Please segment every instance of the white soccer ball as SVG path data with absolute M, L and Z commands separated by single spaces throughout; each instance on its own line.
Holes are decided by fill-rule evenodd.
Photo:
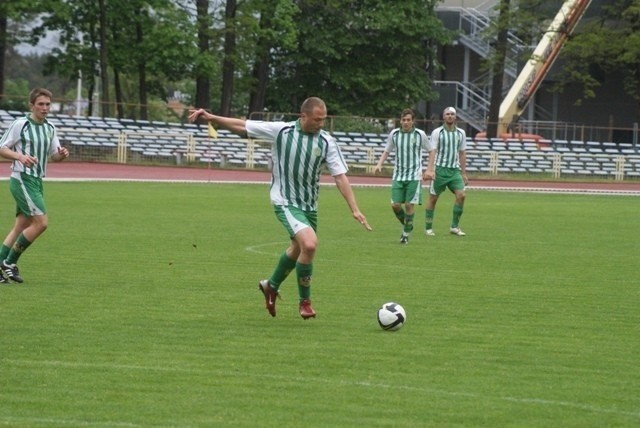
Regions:
M 400 304 L 393 302 L 389 302 L 382 305 L 377 312 L 377 319 L 380 326 L 383 330 L 393 331 L 398 330 L 402 327 L 406 321 L 406 313 L 404 308 Z

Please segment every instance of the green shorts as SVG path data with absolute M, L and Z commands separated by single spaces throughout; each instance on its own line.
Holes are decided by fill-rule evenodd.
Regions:
M 416 204 L 421 205 L 422 203 L 422 188 L 420 180 L 400 181 L 395 180 L 392 181 L 391 194 L 391 202 L 395 204 L 402 203 Z
M 29 175 L 22 173 L 19 178 L 12 176 L 10 179 L 10 190 L 12 195 L 16 202 L 16 215 L 21 213 L 28 217 L 42 215 L 46 215 L 46 207 L 43 192 L 43 182 L 41 178 L 33 177 Z
M 317 211 L 304 211 L 297 207 L 293 206 L 288 206 L 274 205 L 274 211 L 278 219 L 288 232 L 291 239 L 301 230 L 310 226 L 315 232 L 317 228 Z
M 457 190 L 464 190 L 465 186 L 460 169 L 454 168 L 436 167 L 436 178 L 431 182 L 430 189 L 430 194 L 435 195 L 439 195 L 447 188 L 453 192 Z

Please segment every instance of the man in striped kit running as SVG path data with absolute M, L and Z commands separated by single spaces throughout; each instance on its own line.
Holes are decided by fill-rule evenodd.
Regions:
M 46 119 L 51 108 L 52 92 L 43 88 L 35 88 L 30 92 L 29 99 L 30 114 L 15 120 L 0 140 L 0 156 L 11 161 L 10 191 L 16 202 L 16 218 L 13 226 L 0 247 L 0 282 L 13 282 L 22 283 L 23 279 L 16 264 L 22 253 L 48 228 L 48 218 L 43 191 L 43 181 L 48 160 L 61 161 L 69 156 L 68 150 L 60 145 L 55 126 Z
M 317 205 L 321 167 L 326 166 L 352 212 L 352 217 L 367 229 L 372 230 L 364 215 L 359 209 L 346 173 L 348 169 L 336 140 L 328 133 L 322 129 L 327 116 L 327 109 L 324 101 L 316 97 L 310 97 L 303 102 L 299 119 L 293 122 L 267 122 L 217 116 L 200 109 L 190 111 L 189 120 L 194 121 L 201 117 L 215 125 L 242 136 L 259 139 L 272 143 L 272 156 L 273 164 L 270 197 L 277 218 L 287 231 L 290 238 L 290 245 L 282 254 L 270 278 L 259 281 L 258 288 L 264 294 L 266 308 L 271 316 L 276 316 L 276 299 L 279 295 L 279 287 L 291 272 L 295 270 L 298 284 L 299 300 L 299 312 L 304 320 L 316 316 L 310 300 L 310 289 L 314 258 L 318 242 L 316 233 L 317 221 Z
M 455 196 L 450 233 L 459 236 L 466 236 L 459 226 L 459 222 L 462 215 L 465 198 L 465 187 L 468 183 L 468 178 L 466 172 L 466 132 L 456 126 L 456 110 L 452 107 L 446 107 L 443 112 L 444 124 L 433 131 L 430 140 L 430 154 L 427 169 L 424 174 L 425 181 L 431 179 L 430 194 L 425 213 L 425 232 L 427 236 L 434 236 L 433 221 L 436 204 L 441 193 L 448 188 Z
M 410 234 L 414 229 L 415 204 L 422 205 L 422 165 L 423 149 L 428 149 L 428 138 L 424 131 L 414 128 L 415 114 L 412 109 L 403 109 L 400 118 L 400 128 L 393 129 L 388 136 L 386 146 L 375 168 L 374 173 L 380 172 L 383 164 L 391 152 L 395 152 L 396 157 L 392 179 L 391 198 L 391 207 L 396 217 L 404 227 L 400 240 L 400 244 L 407 244 Z

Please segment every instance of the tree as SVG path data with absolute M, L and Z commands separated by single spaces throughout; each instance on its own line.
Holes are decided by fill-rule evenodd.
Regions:
M 432 11 L 438 1 L 420 0 L 398 2 L 391 0 L 360 0 L 349 2 L 334 0 L 321 1 L 307 0 L 298 2 L 301 12 L 297 20 L 299 37 L 297 46 L 293 49 L 283 49 L 272 57 L 272 84 L 267 101 L 275 111 L 292 111 L 307 96 L 316 95 L 328 98 L 330 113 L 339 115 L 394 116 L 405 107 L 417 105 L 419 101 L 435 99 L 436 94 L 432 90 L 426 63 L 427 53 L 425 46 L 427 40 L 437 43 L 446 43 L 451 37 Z
M 182 80 L 191 75 L 193 64 L 197 55 L 195 29 L 186 12 L 168 0 L 130 0 L 116 9 L 110 10 L 110 26 L 112 30 L 110 34 L 111 54 L 109 60 L 115 72 L 121 73 L 124 78 L 130 82 L 129 86 L 136 91 L 128 96 L 136 96 L 140 106 L 139 117 L 145 120 L 149 119 L 149 96 L 154 95 L 165 101 L 169 98 L 168 83 Z
M 253 85 L 250 91 L 249 106 L 249 113 L 263 111 L 265 107 L 272 51 L 277 50 L 290 50 L 296 47 L 298 31 L 295 25 L 294 19 L 300 12 L 296 5 L 287 0 L 260 0 L 258 5 L 259 13 L 258 38 L 257 36 L 255 59 L 252 71 Z
M 501 0 L 494 9 L 497 14 L 485 31 L 484 36 L 491 47 L 489 54 L 482 62 L 482 69 L 490 71 L 491 82 L 488 86 L 490 93 L 489 111 L 487 121 L 487 137 L 496 137 L 498 132 L 500 109 L 506 90 L 505 86 L 513 83 L 504 71 L 508 59 L 519 65 L 527 61 L 536 61 L 536 58 L 531 58 L 532 49 L 528 48 L 537 45 L 541 37 L 548 37 L 545 33 L 548 19 L 556 14 L 563 1 L 559 0 Z M 514 35 L 522 42 L 523 46 L 512 46 L 513 41 L 509 42 L 509 35 Z M 502 118 L 510 120 L 513 118 Z M 519 55 L 515 54 L 519 51 Z
M 110 116 L 109 107 L 109 86 L 107 56 L 107 51 L 108 47 L 107 40 L 107 14 L 105 6 L 105 0 L 98 0 L 99 16 L 99 67 L 102 86 L 101 91 L 101 99 L 102 107 L 101 112 L 103 116 Z
M 97 78 L 100 68 L 100 13 L 99 4 L 93 0 L 77 0 L 73 2 L 50 0 L 39 0 L 38 8 L 49 12 L 40 16 L 41 22 L 32 28 L 30 43 L 35 45 L 45 34 L 52 31 L 58 33 L 60 46 L 54 47 L 47 59 L 43 73 L 48 74 L 58 73 L 62 78 L 75 81 L 82 75 L 84 85 L 87 87 L 87 98 L 92 101 L 94 93 L 98 91 L 99 80 Z M 93 104 L 89 104 L 89 115 L 93 115 Z M 38 1 L 34 0 L 35 5 Z
M 186 12 L 178 7 L 170 0 L 112 0 L 104 3 L 104 9 L 99 9 L 102 3 L 91 0 L 58 1 L 50 2 L 52 13 L 43 15 L 42 24 L 34 29 L 34 39 L 48 31 L 59 31 L 62 47 L 54 49 L 50 58 L 48 70 L 57 72 L 66 77 L 76 79 L 80 70 L 88 82 L 90 100 L 96 88 L 96 70 L 100 72 L 103 115 L 108 114 L 110 106 L 109 91 L 112 84 L 115 88 L 118 117 L 125 116 L 124 105 L 133 105 L 136 97 L 140 108 L 139 117 L 147 118 L 148 94 L 152 93 L 166 100 L 167 81 L 181 80 L 190 77 L 196 57 L 195 29 Z M 130 112 L 131 117 L 136 117 L 136 112 Z M 114 78 L 108 78 L 111 71 Z
M 577 98 L 576 103 L 580 104 L 583 100 L 596 97 L 596 88 L 601 86 L 603 80 L 608 76 L 621 76 L 626 93 L 638 102 L 638 110 L 636 114 L 640 119 L 640 0 L 616 0 L 610 5 L 603 6 L 602 11 L 598 18 L 584 24 L 579 30 L 566 44 L 563 51 L 564 68 L 559 75 L 555 89 L 561 92 L 569 84 L 580 85 L 582 89 L 582 97 Z
M 488 138 L 495 138 L 497 135 L 500 105 L 502 101 L 502 85 L 504 78 L 504 69 L 506 58 L 509 28 L 510 14 L 510 0 L 501 0 L 499 7 L 499 14 L 497 22 L 498 31 L 495 44 L 492 68 L 492 79 L 491 94 L 488 123 L 486 132 Z
M 8 2 L 2 2 L 0 5 L 0 100 L 2 100 L 4 93 L 4 80 L 5 58 L 7 48 L 8 44 L 7 42 L 8 34 Z
M 0 1 L 0 101 L 4 98 L 5 92 L 5 83 L 6 77 L 5 73 L 7 52 L 16 43 L 27 36 L 21 31 L 20 22 L 29 22 L 33 15 L 33 12 L 37 10 L 37 4 L 29 2 L 12 2 L 6 1 Z M 13 23 L 17 24 L 12 32 L 9 25 Z
M 222 93 L 220 103 L 220 114 L 228 117 L 231 113 L 234 79 L 236 48 L 236 20 L 237 4 L 236 0 L 227 0 L 226 3 L 224 17 L 224 50 L 222 66 Z
M 103 97 L 115 90 L 115 106 L 119 117 L 126 115 L 135 116 L 134 106 L 141 104 L 140 117 L 147 117 L 148 95 L 167 100 L 172 87 L 184 87 L 187 81 L 195 83 L 194 99 L 199 106 L 208 107 L 210 95 L 215 99 L 219 89 L 221 113 L 228 114 L 242 110 L 297 111 L 302 99 L 312 94 L 328 98 L 331 114 L 341 114 L 394 116 L 403 108 L 434 97 L 427 67 L 428 47 L 447 42 L 449 35 L 432 11 L 439 0 L 408 0 L 403 2 L 364 0 L 348 2 L 336 0 L 253 0 L 216 2 L 197 0 L 32 0 L 30 4 L 42 11 L 41 23 L 32 30 L 32 43 L 51 30 L 60 34 L 60 46 L 54 49 L 48 59 L 48 71 L 57 73 L 69 81 L 75 81 L 81 73 L 89 99 L 100 88 Z
M 210 51 L 211 33 L 211 16 L 209 12 L 209 0 L 196 0 L 198 49 L 198 54 L 194 70 L 196 82 L 195 103 L 195 107 L 208 108 L 210 105 L 210 81 L 209 76 L 211 73 L 208 59 L 212 56 Z

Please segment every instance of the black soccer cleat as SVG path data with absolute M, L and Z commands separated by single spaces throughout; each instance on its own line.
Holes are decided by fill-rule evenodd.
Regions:
M 0 265 L 0 271 L 5 280 L 19 283 L 23 283 L 23 278 L 20 276 L 18 267 L 14 264 L 7 264 L 4 260 Z

